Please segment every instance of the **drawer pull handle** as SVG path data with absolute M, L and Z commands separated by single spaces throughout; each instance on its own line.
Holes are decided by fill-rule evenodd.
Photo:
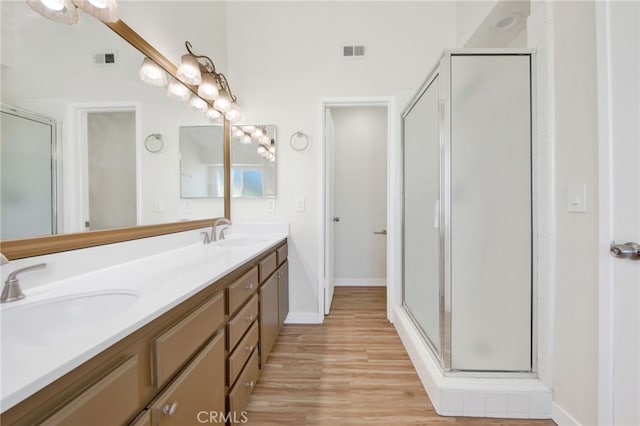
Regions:
M 247 345 L 246 350 L 247 352 L 251 352 L 254 348 L 254 346 L 252 345 L 248 346 Z
M 179 403 L 175 402 L 170 406 L 168 404 L 163 407 L 162 409 L 162 413 L 171 417 L 175 414 L 177 410 L 178 404 Z
M 248 291 L 251 291 L 253 288 L 254 287 L 252 283 L 245 285 L 245 289 Z
M 254 320 L 254 315 L 249 315 L 251 316 L 247 316 L 246 319 L 249 322 Z
M 252 379 L 250 382 L 246 383 L 246 387 L 253 389 L 255 385 L 254 381 Z

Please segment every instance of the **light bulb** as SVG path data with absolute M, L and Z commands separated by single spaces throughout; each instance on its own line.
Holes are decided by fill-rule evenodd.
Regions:
M 226 90 L 222 89 L 219 93 L 219 97 L 216 99 L 214 103 L 214 107 L 219 111 L 223 113 L 225 113 L 230 110 L 231 104 L 231 102 L 228 94 Z
M 105 9 L 103 8 L 107 7 L 107 2 L 102 0 L 88 0 L 93 6 L 100 9 Z
M 192 94 L 189 103 L 190 110 L 191 109 L 195 111 L 204 112 L 208 111 L 208 106 L 207 102 L 198 96 Z
M 221 113 L 214 108 L 209 107 L 205 114 L 205 116 L 211 121 L 216 121 L 220 120 L 221 116 Z
M 167 85 L 167 80 L 166 73 L 155 63 L 151 60 L 149 58 L 145 57 L 142 63 L 139 71 L 139 75 L 142 81 L 155 86 L 163 86 Z
M 40 0 L 42 4 L 48 8 L 49 9 L 55 11 L 62 11 L 64 7 L 64 2 L 59 0 Z
M 237 138 L 241 138 L 245 136 L 245 133 L 239 128 L 234 126 L 233 128 L 232 126 L 232 133 L 233 137 Z
M 271 140 L 269 136 L 265 135 L 261 138 L 260 142 L 264 144 L 269 145 L 271 144 Z
M 175 100 L 188 101 L 190 98 L 191 93 L 189 89 L 181 83 L 174 79 L 169 82 L 167 89 L 167 96 Z
M 229 111 L 227 111 L 225 115 L 226 119 L 233 123 L 239 121 L 241 117 L 241 113 L 239 108 L 237 104 L 235 102 L 231 103 Z
M 252 133 L 255 129 L 256 127 L 252 125 L 247 125 L 242 127 L 245 132 Z
M 254 139 L 259 140 L 264 136 L 264 133 L 262 129 L 260 128 L 256 128 L 252 133 L 251 135 Z
M 181 62 L 177 70 L 176 75 L 182 82 L 193 85 L 199 85 L 202 80 L 200 69 L 200 65 L 194 55 L 190 54 L 186 54 L 181 57 Z
M 251 144 L 252 140 L 250 136 L 245 134 L 241 139 L 241 143 L 246 144 Z
M 265 147 L 261 145 L 257 148 L 257 153 L 260 155 L 264 155 L 267 151 Z
M 210 73 L 205 73 L 202 77 L 201 83 L 198 88 L 198 95 L 207 100 L 213 100 L 217 99 L 218 95 L 218 89 L 216 79 L 214 75 Z
M 276 150 L 275 145 L 272 145 L 268 150 L 271 154 L 275 154 Z

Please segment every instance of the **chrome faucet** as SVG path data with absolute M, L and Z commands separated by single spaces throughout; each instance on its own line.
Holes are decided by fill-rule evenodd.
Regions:
M 48 265 L 45 263 L 42 263 L 33 265 L 19 269 L 10 273 L 5 283 L 0 298 L 0 303 L 5 303 L 20 300 L 25 298 L 19 283 L 18 274 L 25 272 L 43 269 Z M 3 257 L 2 263 L 7 259 Z
M 229 219 L 225 218 L 218 218 L 213 222 L 210 238 L 209 237 L 210 242 L 214 242 L 220 240 L 225 240 L 225 231 L 232 223 Z M 217 229 L 221 225 L 226 225 L 221 230 L 218 237 Z

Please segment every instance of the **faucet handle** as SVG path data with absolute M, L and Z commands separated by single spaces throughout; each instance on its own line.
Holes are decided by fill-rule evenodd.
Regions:
M 8 278 L 5 282 L 0 299 L 0 303 L 5 303 L 20 300 L 26 297 L 25 296 L 19 284 L 18 274 L 25 272 L 36 270 L 43 269 L 47 266 L 47 263 L 41 263 L 18 269 L 9 274 Z
M 210 244 L 211 242 L 210 236 L 208 232 L 202 232 L 199 234 L 204 235 L 203 244 Z
M 22 268 L 16 270 L 10 273 L 5 283 L 6 284 L 14 284 L 19 282 L 17 275 L 26 272 L 43 269 L 47 267 L 47 263 L 39 263 L 41 264 L 37 264 Z

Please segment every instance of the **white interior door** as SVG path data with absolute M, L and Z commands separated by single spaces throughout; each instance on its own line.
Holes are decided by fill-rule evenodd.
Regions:
M 606 253 L 607 240 L 614 240 L 618 243 L 632 242 L 640 244 L 640 180 L 638 173 L 640 169 L 640 36 L 640 3 L 614 1 L 598 4 L 599 77 L 601 158 L 601 241 L 602 257 L 600 319 L 600 424 L 640 425 L 640 294 L 640 257 L 633 259 L 629 256 L 615 258 Z
M 334 201 L 335 189 L 335 128 L 330 109 L 326 107 L 325 112 L 325 129 L 324 127 L 326 168 L 325 177 L 326 180 L 325 185 L 326 190 L 325 199 L 325 275 L 324 298 L 324 311 L 325 315 L 329 315 L 334 293 L 334 282 L 335 272 L 334 254 L 335 226 L 339 218 L 335 216 L 335 205 Z

